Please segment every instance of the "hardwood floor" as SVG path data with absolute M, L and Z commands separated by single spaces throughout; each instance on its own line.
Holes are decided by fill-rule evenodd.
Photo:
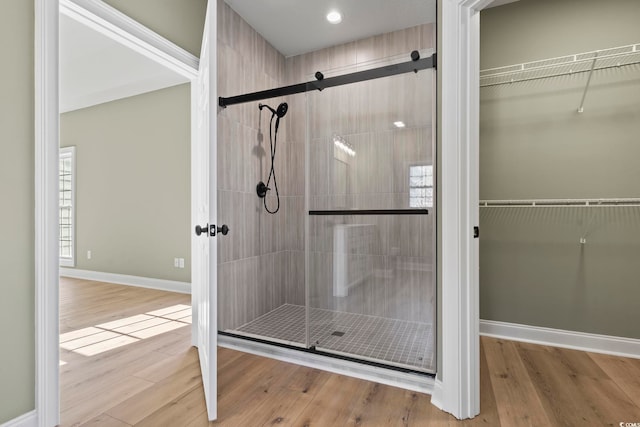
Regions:
M 63 278 L 61 282 L 61 332 L 72 350 L 61 348 L 61 402 L 62 425 L 137 426 L 229 426 L 248 427 L 268 425 L 297 426 L 446 426 L 455 425 L 518 426 L 619 426 L 621 422 L 640 423 L 640 360 L 622 358 L 488 338 L 481 338 L 481 414 L 472 420 L 458 421 L 430 405 L 430 396 L 221 348 L 219 352 L 218 384 L 219 421 L 207 423 L 197 352 L 190 344 L 190 328 L 187 323 L 166 327 L 177 309 L 156 311 L 168 307 L 190 303 L 190 296 L 145 289 Z M 106 344 L 92 344 L 88 337 L 119 332 L 134 341 L 125 343 L 122 337 L 107 335 L 117 348 L 110 349 Z M 163 324 L 149 328 L 158 334 L 134 332 L 129 324 L 138 321 Z M 140 315 L 129 321 L 113 321 Z

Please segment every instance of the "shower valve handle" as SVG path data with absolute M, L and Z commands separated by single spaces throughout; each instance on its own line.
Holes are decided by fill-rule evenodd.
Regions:
M 263 198 L 265 197 L 268 190 L 270 190 L 270 188 L 265 185 L 264 182 L 260 181 L 257 185 L 256 188 L 256 192 L 259 198 Z

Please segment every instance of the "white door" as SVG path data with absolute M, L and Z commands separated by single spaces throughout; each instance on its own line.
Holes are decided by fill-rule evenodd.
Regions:
M 217 193 L 216 172 L 217 160 L 216 137 L 217 133 L 216 56 L 216 1 L 209 0 L 208 4 L 197 80 L 192 83 L 192 105 L 197 108 L 197 114 L 192 114 L 192 148 L 191 152 L 192 178 L 192 301 L 193 317 L 192 342 L 198 349 L 207 409 L 209 420 L 215 420 L 217 416 L 217 236 Z

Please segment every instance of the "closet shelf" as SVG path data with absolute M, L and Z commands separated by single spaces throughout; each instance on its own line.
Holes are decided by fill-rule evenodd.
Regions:
M 629 45 L 553 58 L 495 68 L 480 70 L 480 87 L 485 87 L 560 76 L 586 72 L 611 68 L 631 65 L 640 63 L 640 44 Z
M 601 198 L 599 199 L 540 199 L 518 200 L 480 200 L 480 207 L 640 207 L 640 198 Z

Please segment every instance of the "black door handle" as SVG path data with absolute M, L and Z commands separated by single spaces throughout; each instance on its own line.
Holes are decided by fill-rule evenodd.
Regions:
M 204 233 L 204 234 L 208 234 L 209 230 L 209 226 L 208 224 L 203 227 L 199 226 L 201 225 L 196 225 L 195 230 L 196 235 L 199 236 Z
M 220 227 L 221 226 L 216 227 L 218 233 L 220 233 L 224 235 L 227 235 L 229 231 L 229 227 L 225 224 L 224 224 Z
M 195 230 L 196 235 L 199 236 L 203 234 L 213 236 L 215 236 L 217 232 L 218 234 L 227 235 L 229 231 L 229 227 L 225 224 L 217 227 L 214 225 L 209 226 L 208 224 L 203 227 L 199 225 L 196 225 Z

